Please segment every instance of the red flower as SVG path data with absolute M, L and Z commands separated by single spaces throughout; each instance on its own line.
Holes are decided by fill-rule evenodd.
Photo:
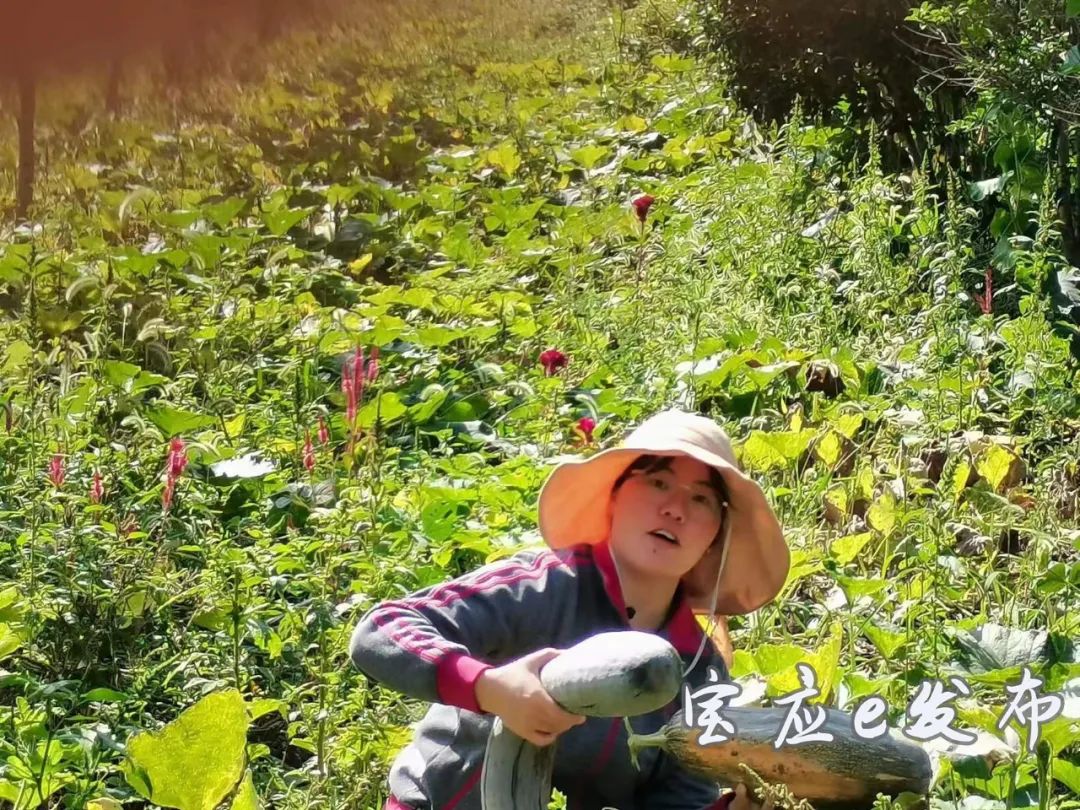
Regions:
M 636 198 L 631 202 L 638 220 L 642 223 L 646 221 L 649 211 L 655 200 L 653 196 L 646 194 Z
M 48 476 L 55 488 L 60 488 L 65 480 L 65 470 L 63 457 L 58 452 L 50 459 Z
M 596 421 L 590 417 L 584 417 L 578 420 L 576 427 L 577 432 L 583 437 L 583 442 L 587 444 L 592 442 L 593 438 L 593 432 L 596 426 Z
M 100 504 L 104 495 L 103 481 L 100 472 L 94 471 L 92 482 L 90 489 L 90 499 L 92 504 Z
M 545 376 L 552 376 L 561 368 L 565 367 L 568 363 L 567 357 L 561 352 L 555 349 L 549 349 L 540 354 L 539 360 L 545 369 Z
M 305 441 L 303 451 L 303 465 L 308 472 L 313 471 L 315 466 L 315 456 L 311 439 L 310 430 L 305 430 Z
M 171 506 L 177 482 L 182 475 L 188 463 L 186 455 L 186 446 L 181 437 L 174 437 L 170 442 L 170 446 L 166 468 L 166 485 L 162 497 L 163 509 L 167 512 Z
M 168 476 L 171 478 L 179 478 L 183 473 L 188 463 L 186 455 L 186 446 L 183 440 L 179 437 L 174 437 L 171 441 L 168 462 Z
M 323 417 L 320 415 L 318 420 L 319 424 L 318 431 L 318 438 L 321 445 L 328 445 L 330 438 L 330 433 L 327 425 Z
M 342 391 L 346 400 L 346 419 L 351 431 L 356 419 L 358 403 L 363 394 L 365 376 L 363 351 L 361 347 L 357 347 L 353 361 L 345 363 L 342 376 Z

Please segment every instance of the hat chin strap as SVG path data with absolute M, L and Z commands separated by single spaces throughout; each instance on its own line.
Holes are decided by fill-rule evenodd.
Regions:
M 729 505 L 725 503 L 724 525 L 721 557 L 716 580 L 714 585 L 711 606 L 709 613 L 710 619 L 710 625 L 708 631 L 704 633 L 695 657 L 691 663 L 682 674 L 683 679 L 692 670 L 699 660 L 704 649 L 716 627 L 716 609 L 719 593 L 719 587 L 723 574 L 728 554 L 731 523 Z

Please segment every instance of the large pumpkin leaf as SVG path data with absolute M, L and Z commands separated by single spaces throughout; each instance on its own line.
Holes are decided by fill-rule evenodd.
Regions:
M 1046 630 L 1028 630 L 1007 627 L 989 622 L 973 631 L 955 631 L 954 636 L 967 655 L 969 672 L 978 674 L 1039 663 L 1045 660 L 1048 635 Z
M 230 689 L 207 695 L 158 732 L 143 732 L 130 739 L 127 748 L 129 757 L 134 766 L 146 776 L 152 803 L 181 810 L 211 810 L 233 790 L 244 772 L 246 735 L 249 721 L 244 701 L 238 690 Z

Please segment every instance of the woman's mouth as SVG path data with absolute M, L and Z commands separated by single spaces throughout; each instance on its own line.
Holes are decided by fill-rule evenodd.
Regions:
M 662 540 L 672 545 L 677 546 L 679 545 L 677 538 L 669 532 L 665 530 L 656 530 L 649 532 L 649 534 Z

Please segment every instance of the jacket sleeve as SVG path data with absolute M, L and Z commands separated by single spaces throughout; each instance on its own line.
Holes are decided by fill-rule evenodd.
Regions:
M 560 604 L 568 585 L 566 572 L 558 570 L 560 556 L 530 550 L 489 564 L 449 582 L 424 589 L 404 598 L 382 602 L 364 615 L 351 636 L 350 655 L 355 666 L 367 676 L 403 694 L 423 701 L 444 703 L 479 713 L 474 686 L 483 671 L 528 650 L 546 647 L 554 629 L 553 607 Z

